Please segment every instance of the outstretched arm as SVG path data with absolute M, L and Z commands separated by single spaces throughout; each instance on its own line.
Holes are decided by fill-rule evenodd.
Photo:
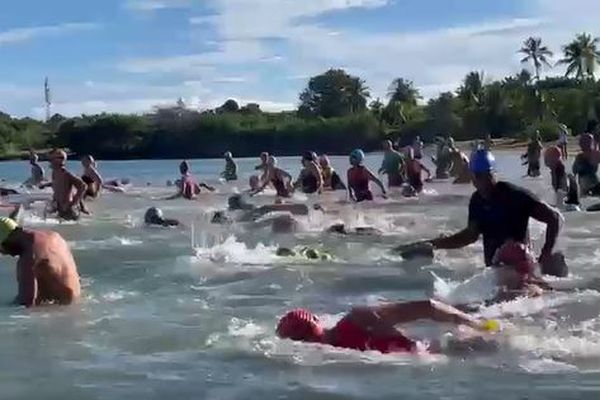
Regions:
M 552 254 L 560 229 L 561 221 L 562 217 L 559 212 L 542 202 L 537 202 L 533 208 L 531 216 L 538 221 L 546 224 L 546 234 L 545 243 L 541 251 L 540 258 L 540 262 L 546 262 Z
M 386 190 L 381 180 L 376 176 L 368 169 L 367 170 L 370 180 L 377 184 L 380 188 L 382 192 L 385 196 L 386 192 Z
M 481 321 L 447 304 L 431 299 L 429 300 L 404 303 L 399 303 L 373 307 L 354 308 L 348 316 L 354 323 L 364 328 L 377 328 L 383 325 L 394 326 L 399 324 L 411 322 L 419 320 L 432 320 L 438 322 L 469 326 L 475 329 L 483 329 Z
M 465 247 L 477 241 L 479 237 L 480 233 L 478 228 L 473 224 L 469 224 L 469 226 L 461 231 L 453 235 L 446 237 L 442 237 L 431 240 L 430 243 L 437 249 L 457 249 Z

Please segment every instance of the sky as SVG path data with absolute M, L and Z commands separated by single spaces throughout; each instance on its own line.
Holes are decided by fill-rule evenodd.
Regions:
M 331 68 L 343 68 L 365 80 L 374 98 L 384 99 L 390 82 L 397 77 L 413 80 L 426 100 L 444 91 L 454 91 L 469 71 L 484 71 L 489 80 L 520 71 L 522 67 L 517 50 L 527 36 L 540 36 L 559 58 L 562 46 L 580 32 L 600 35 L 596 16 L 600 14 L 600 1 L 594 0 L 144 0 L 4 0 L 0 14 L 0 110 L 13 115 L 41 118 L 45 115 L 43 83 L 47 75 L 51 87 L 52 111 L 68 116 L 103 112 L 142 113 L 156 106 L 169 106 L 181 96 L 190 108 L 214 108 L 231 97 L 241 103 L 258 102 L 263 110 L 276 111 L 297 108 L 299 92 L 307 85 L 309 77 Z M 549 74 L 564 74 L 564 67 L 555 67 Z

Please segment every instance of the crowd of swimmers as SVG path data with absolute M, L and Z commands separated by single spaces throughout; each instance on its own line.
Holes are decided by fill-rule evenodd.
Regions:
M 560 210 L 578 210 L 580 196 L 600 196 L 600 183 L 597 173 L 600 162 L 600 150 L 592 134 L 582 134 L 579 138 L 580 152 L 575 156 L 571 173 L 566 173 L 567 146 L 566 127 L 560 126 L 561 136 L 558 144 L 544 148 L 538 135 L 532 138 L 525 156 L 530 176 L 539 176 L 542 158 L 550 172 L 552 189 L 557 194 L 557 203 L 553 207 L 525 189 L 498 179 L 496 161 L 491 149 L 493 143 L 490 137 L 473 145 L 469 155 L 458 149 L 451 137 L 437 141 L 434 157 L 435 174 L 424 165 L 423 143 L 418 136 L 410 146 L 400 150 L 387 140 L 383 142 L 383 159 L 377 175 L 366 167 L 364 151 L 358 149 L 351 152 L 345 181 L 333 168 L 328 156 L 307 152 L 301 158 L 302 168 L 297 179 L 281 168 L 273 155 L 262 153 L 246 194 L 230 196 L 227 208 L 238 213 L 234 221 L 227 213 L 216 213 L 212 220 L 217 223 L 259 223 L 261 216 L 280 211 L 306 216 L 310 212 L 308 205 L 288 200 L 295 191 L 317 195 L 325 191 L 346 190 L 350 199 L 356 202 L 373 201 L 371 182 L 377 186 L 385 197 L 391 188 L 400 188 L 400 196 L 416 196 L 429 179 L 452 179 L 457 184 L 471 183 L 476 187 L 468 205 L 468 217 L 464 229 L 452 235 L 424 240 L 390 249 L 406 258 L 431 256 L 439 249 L 460 249 L 483 238 L 483 263 L 496 271 L 499 290 L 491 301 L 502 301 L 519 296 L 538 296 L 554 288 L 544 279 L 545 275 L 564 277 L 569 273 L 564 254 L 555 248 L 564 219 Z M 421 319 L 469 326 L 477 331 L 490 332 L 499 328 L 495 321 L 480 320 L 469 314 L 469 305 L 451 305 L 435 300 L 353 308 L 332 329 L 325 329 L 314 314 L 305 309 L 295 309 L 285 314 L 278 323 L 276 333 L 282 338 L 330 345 L 350 349 L 389 352 L 412 352 L 417 350 L 419 341 L 404 334 L 397 325 Z M 18 293 L 14 304 L 30 307 L 49 302 L 68 305 L 77 300 L 81 291 L 76 263 L 68 245 L 59 233 L 23 228 L 16 221 L 16 208 L 11 216 L 0 218 L 0 253 L 18 257 L 17 272 Z M 57 148 L 48 155 L 52 175 L 47 176 L 36 154 L 30 155 L 31 175 L 23 185 L 29 188 L 52 188 L 53 195 L 46 212 L 65 220 L 77 220 L 81 213 L 89 213 L 88 202 L 98 197 L 102 191 L 124 192 L 129 182 L 125 180 L 104 181 L 93 156 L 81 157 L 82 173 L 80 177 L 66 169 L 67 153 Z M 188 161 L 179 164 L 180 177 L 174 183 L 176 192 L 163 200 L 183 199 L 194 200 L 204 191 L 213 192 L 215 188 L 194 178 Z M 544 242 L 538 257 L 534 257 L 529 242 L 529 221 L 531 217 L 546 226 Z M 145 224 L 166 227 L 181 226 L 180 221 L 165 217 L 158 207 L 150 207 L 144 215 Z M 278 256 L 305 256 L 312 259 L 329 260 L 333 255 L 307 248 L 278 249 Z M 245 200 L 269 187 L 276 192 L 276 203 L 258 207 Z M 226 182 L 239 179 L 238 167 L 231 152 L 225 154 L 225 168 L 221 176 Z M 378 234 L 377 229 L 349 230 L 342 224 L 336 224 L 325 231 L 330 234 Z M 428 351 L 439 351 L 439 344 L 431 342 Z M 276 219 L 273 224 L 286 225 L 285 220 Z M 378 175 L 387 175 L 386 186 Z M 591 206 L 588 211 L 600 210 Z

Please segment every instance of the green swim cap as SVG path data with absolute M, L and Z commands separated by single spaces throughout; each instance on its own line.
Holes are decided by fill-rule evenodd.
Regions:
M 14 220 L 7 217 L 0 217 L 0 250 L 3 250 L 3 244 L 13 231 L 18 228 L 18 224 Z

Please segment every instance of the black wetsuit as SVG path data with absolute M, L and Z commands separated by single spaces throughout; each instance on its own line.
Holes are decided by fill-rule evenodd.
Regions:
M 316 177 L 311 173 L 307 173 L 302 177 L 301 184 L 302 188 L 302 192 L 306 194 L 310 194 L 315 193 L 318 189 L 318 181 Z
M 483 236 L 484 252 L 486 265 L 491 265 L 495 252 L 509 239 L 524 243 L 528 242 L 528 223 L 535 206 L 539 201 L 537 197 L 528 191 L 506 182 L 498 182 L 493 190 L 491 198 L 485 200 L 477 191 L 472 195 L 469 206 L 469 225 L 474 224 Z
M 598 169 L 598 165 L 595 165 L 588 161 L 583 154 L 578 154 L 573 164 L 573 173 L 579 176 L 579 183 L 583 191 L 583 195 L 600 196 L 600 183 L 597 175 Z

